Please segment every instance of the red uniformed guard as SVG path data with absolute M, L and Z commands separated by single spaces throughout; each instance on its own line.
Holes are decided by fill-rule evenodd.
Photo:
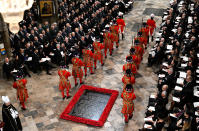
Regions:
M 124 85 L 123 87 L 123 91 L 124 91 L 127 84 L 131 84 L 131 85 L 135 84 L 135 78 L 130 69 L 127 69 L 125 72 L 124 77 L 123 75 L 122 81 Z
M 94 43 L 93 41 L 94 55 L 94 65 L 96 70 L 96 66 L 98 59 L 100 61 L 102 66 L 104 65 L 103 60 L 103 55 L 101 50 L 104 48 L 103 44 L 100 43 L 96 41 Z
M 82 60 L 76 57 L 73 57 L 72 60 L 73 67 L 72 68 L 72 75 L 74 78 L 75 82 L 75 86 L 77 86 L 78 85 L 77 80 L 78 77 L 80 80 L 80 84 L 83 84 L 82 80 L 83 76 L 83 70 L 80 68 L 84 65 L 83 64 Z
M 112 44 L 113 43 L 115 42 L 116 44 L 116 48 L 120 47 L 119 46 L 119 26 L 115 24 L 116 25 L 112 25 L 110 28 L 112 37 L 111 36 L 112 40 Z
M 131 57 L 130 55 L 126 57 L 126 62 L 123 66 L 123 72 L 124 72 L 128 69 L 130 69 L 134 76 L 136 74 L 137 68 L 136 70 L 136 65 L 133 61 L 132 55 Z
M 117 24 L 119 27 L 119 31 L 122 35 L 122 41 L 124 38 L 124 32 L 125 22 L 120 15 L 119 18 L 117 20 Z
M 131 55 L 133 59 L 133 63 L 134 61 L 138 70 L 139 68 L 139 66 L 141 62 L 142 58 L 137 52 L 136 53 L 135 47 L 132 47 L 130 50 L 130 55 Z
M 134 44 L 137 39 L 140 43 L 140 44 L 144 44 L 144 38 L 142 36 L 142 32 L 138 32 L 137 36 L 138 34 L 138 36 L 134 38 Z
M 136 42 L 140 43 L 140 46 L 141 44 L 144 50 L 145 46 L 144 48 L 145 45 L 144 44 L 145 41 L 143 37 L 142 36 L 142 32 L 138 32 L 138 36 L 134 38 L 134 44 L 133 42 L 134 46 Z
M 121 112 L 122 112 L 125 118 L 125 123 L 128 123 L 129 119 L 131 119 L 133 117 L 134 105 L 133 100 L 136 99 L 136 95 L 135 97 L 133 86 L 131 84 L 127 84 L 125 89 L 123 93 L 122 92 L 121 96 L 123 99 L 123 107 Z
M 66 96 L 65 97 L 64 92 L 65 88 L 66 90 L 67 99 L 71 97 L 69 94 L 70 88 L 71 90 L 71 85 L 69 80 L 68 79 L 69 76 L 70 78 L 71 74 L 69 71 L 68 72 L 64 66 L 61 66 L 61 69 L 58 70 L 58 74 L 60 78 L 59 87 L 60 92 L 61 90 L 63 100 L 64 100 Z
M 154 20 L 154 14 L 151 14 L 151 18 L 147 20 L 147 24 L 149 28 L 150 34 L 151 38 L 152 37 L 151 41 L 153 41 L 153 34 L 154 30 L 156 27 L 156 22 Z
M 13 84 L 13 88 L 17 89 L 17 100 L 18 98 L 22 107 L 20 107 L 24 110 L 26 110 L 25 103 L 27 100 L 28 96 L 27 87 L 26 89 L 27 80 L 22 78 L 23 77 L 17 77 L 15 82 Z
M 134 47 L 130 49 L 130 54 L 132 57 L 133 61 L 136 65 L 137 69 L 139 69 L 139 62 L 140 64 L 137 54 L 136 56 L 135 48 Z
M 111 56 L 112 54 L 113 48 L 113 44 L 111 38 L 112 40 L 111 36 L 112 38 L 111 34 L 108 29 L 107 29 L 106 29 L 103 35 L 104 39 L 104 48 L 105 58 L 107 58 L 107 51 L 109 48 L 109 52 Z M 106 26 L 106 28 L 107 28 L 110 26 Z
M 90 70 L 90 73 L 93 74 L 94 74 L 93 69 L 93 54 L 91 50 L 87 49 L 83 49 L 82 51 L 83 55 L 83 61 L 84 65 L 85 77 L 87 76 L 87 68 L 91 69 Z
M 141 33 L 142 31 L 142 37 L 144 38 L 144 42 L 146 48 L 147 46 L 149 34 L 149 28 L 147 27 L 145 22 L 144 21 L 143 26 L 140 30 Z
M 136 49 L 136 54 L 140 56 L 137 58 L 141 57 L 141 59 L 142 61 L 142 59 L 144 52 L 144 46 L 137 40 L 136 40 L 134 45 L 135 51 Z M 140 62 L 141 62 L 141 61 L 140 61 Z

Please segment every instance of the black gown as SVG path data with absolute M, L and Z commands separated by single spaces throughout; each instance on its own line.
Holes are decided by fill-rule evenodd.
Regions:
M 3 103 L 2 110 L 3 121 L 5 124 L 3 128 L 3 131 L 18 131 L 22 130 L 22 127 L 21 122 L 19 116 L 17 116 L 16 118 L 12 118 L 14 117 L 10 114 L 12 114 L 11 112 L 15 111 L 17 112 L 16 108 L 11 104 L 8 106 L 7 106 L 4 104 Z

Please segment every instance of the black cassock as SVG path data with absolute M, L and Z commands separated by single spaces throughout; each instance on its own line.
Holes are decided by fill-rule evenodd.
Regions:
M 3 130 L 4 131 L 18 131 L 22 130 L 22 127 L 20 119 L 18 115 L 18 113 L 15 107 L 11 104 L 8 106 L 7 106 L 4 104 L 3 103 L 2 110 L 3 122 L 5 122 L 5 124 Z

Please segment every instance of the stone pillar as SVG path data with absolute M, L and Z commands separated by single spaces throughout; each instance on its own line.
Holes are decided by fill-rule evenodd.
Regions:
M 11 48 L 9 36 L 8 28 L 7 24 L 3 21 L 3 18 L 1 14 L 0 15 L 0 34 L 2 37 L 2 39 L 0 39 L 0 43 L 4 43 L 4 46 L 6 51 L 6 55 L 4 56 L 2 56 L 1 55 L 0 60 L 1 62 L 2 58 L 6 57 L 7 55 L 7 57 L 11 57 Z

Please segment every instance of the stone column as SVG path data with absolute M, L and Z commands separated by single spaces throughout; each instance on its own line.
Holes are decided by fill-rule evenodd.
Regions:
M 5 44 L 4 45 L 6 51 L 6 55 L 4 56 L 11 57 L 11 48 L 9 36 L 8 28 L 7 24 L 3 21 L 3 18 L 1 14 L 0 15 L 0 33 L 2 36 L 2 40 L 1 38 L 0 42 Z M 1 58 L 3 58 L 2 56 Z

